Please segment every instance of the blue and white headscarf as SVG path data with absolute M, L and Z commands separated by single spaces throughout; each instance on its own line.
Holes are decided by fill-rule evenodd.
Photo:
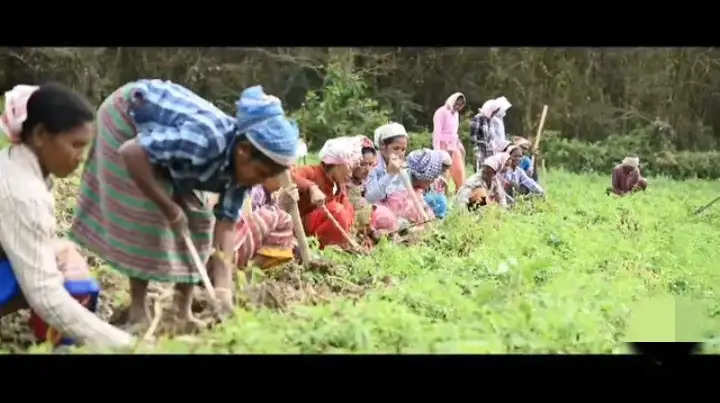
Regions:
M 288 119 L 285 115 L 280 100 L 274 96 L 266 95 L 261 86 L 254 86 L 244 90 L 236 104 L 237 112 L 236 117 L 239 133 L 245 133 L 247 138 L 257 149 L 277 163 L 284 166 L 289 166 L 295 163 L 296 159 L 304 154 L 306 150 L 299 140 L 299 131 L 295 122 Z
M 449 154 L 445 151 L 425 149 L 412 151 L 407 157 L 407 161 L 408 169 L 413 178 L 419 180 L 434 181 L 443 173 L 444 165 L 449 166 L 451 161 Z

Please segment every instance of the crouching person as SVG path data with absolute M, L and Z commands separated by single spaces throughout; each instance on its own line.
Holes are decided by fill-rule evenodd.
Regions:
M 287 211 L 291 208 L 289 203 L 295 203 L 297 199 L 297 189 L 281 189 L 281 184 L 278 177 L 274 177 L 265 181 L 263 185 L 256 186 L 251 190 L 252 202 L 252 212 L 244 213 L 236 224 L 234 239 L 234 264 L 238 269 L 242 269 L 252 260 L 261 268 L 265 269 L 292 261 L 294 257 L 294 249 L 297 244 L 295 237 L 292 218 Z
M 641 176 L 639 165 L 639 157 L 626 157 L 621 164 L 617 165 L 613 170 L 612 175 L 612 188 L 608 188 L 607 192 L 622 196 L 637 191 L 646 190 L 647 186 L 647 180 Z
M 457 204 L 472 210 L 482 206 L 493 204 L 498 204 L 504 208 L 507 204 L 506 195 L 500 177 L 508 166 L 509 154 L 502 152 L 485 159 L 479 173 L 474 175 L 467 180 L 456 196 L 455 200 Z
M 352 171 L 362 159 L 361 149 L 364 142 L 357 137 L 342 137 L 328 140 L 323 146 L 319 153 L 321 163 L 316 165 L 298 167 L 293 169 L 293 176 L 299 191 L 299 200 L 298 207 L 303 219 L 305 231 L 309 235 L 317 237 L 321 247 L 332 245 L 346 246 L 345 234 L 349 234 L 355 220 L 355 210 L 348 195 L 347 183 L 351 180 Z M 372 144 L 367 138 L 367 143 Z
M 419 225 L 416 230 L 421 230 L 423 221 L 435 219 L 435 213 L 424 197 L 425 193 L 437 178 L 443 175 L 451 166 L 452 160 L 446 151 L 424 149 L 413 151 L 408 155 L 407 164 L 413 190 L 415 194 L 409 193 L 407 189 L 398 189 L 389 194 L 385 199 L 377 203 L 386 207 L 397 216 L 400 229 L 411 224 Z M 424 211 L 418 211 L 415 201 L 419 202 L 420 206 Z M 445 198 L 444 194 L 437 197 Z
M 9 137 L 12 144 L 0 152 L 0 317 L 28 306 L 32 311 L 30 323 L 37 338 L 42 341 L 48 337 L 56 344 L 83 343 L 100 347 L 128 347 L 134 342 L 131 336 L 103 321 L 93 314 L 99 291 L 97 285 L 89 276 L 86 263 L 72 243 L 56 239 L 56 225 L 50 175 L 61 178 L 70 175 L 81 163 L 84 151 L 93 138 L 93 113 L 89 105 L 77 94 L 62 86 L 51 84 L 40 87 L 20 86 L 5 94 L 5 111 L 0 120 L 0 129 Z
M 521 195 L 544 196 L 544 191 L 538 183 L 527 175 L 526 171 L 520 166 L 523 156 L 522 150 L 519 146 L 511 145 L 507 150 L 509 157 L 507 169 L 502 174 L 500 179 L 504 186 L 504 190 L 512 203 L 514 197 Z

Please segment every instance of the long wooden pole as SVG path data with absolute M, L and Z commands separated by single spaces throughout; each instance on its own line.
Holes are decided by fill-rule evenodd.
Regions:
M 323 204 L 321 207 L 328 219 L 332 222 L 335 227 L 341 234 L 350 244 L 354 249 L 360 252 L 361 250 L 360 246 L 357 243 L 342 227 L 337 221 L 327 207 Z
M 696 215 L 700 213 L 711 206 L 712 205 L 719 200 L 720 200 L 720 197 L 718 197 L 706 205 L 699 209 L 694 213 Z
M 548 109 L 548 105 L 544 105 L 537 133 L 535 137 L 534 142 L 532 149 L 533 159 L 533 175 L 536 180 L 537 178 L 537 172 L 538 166 L 537 161 L 538 159 L 536 154 L 539 148 L 540 141 L 543 131 L 545 121 L 547 114 Z M 545 171 L 545 164 L 543 159 L 543 171 Z
M 189 230 L 183 233 L 183 239 L 185 244 L 187 248 L 190 253 L 193 265 L 200 275 L 203 283 L 213 303 L 217 302 L 215 291 L 207 273 L 206 266 L 202 261 L 196 248 L 190 236 Z
M 290 203 L 290 213 L 293 219 L 295 235 L 298 241 L 298 245 L 303 265 L 307 266 L 310 262 L 310 250 L 307 241 L 300 213 L 296 202 Z M 280 177 L 284 187 L 290 186 L 293 183 L 290 170 L 286 170 Z
M 545 121 L 547 114 L 548 109 L 548 105 L 544 105 L 543 108 L 542 115 L 541 113 L 541 118 L 533 147 L 533 151 L 535 152 L 538 150 L 539 144 L 543 130 Z

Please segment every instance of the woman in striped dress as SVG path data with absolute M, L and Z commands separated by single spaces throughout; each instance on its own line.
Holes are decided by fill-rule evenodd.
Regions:
M 140 80 L 125 85 L 108 97 L 98 110 L 98 134 L 94 142 L 84 171 L 78 205 L 71 232 L 72 238 L 108 261 L 113 268 L 129 276 L 131 301 L 128 317 L 129 326 L 146 323 L 145 298 L 149 280 L 176 283 L 176 306 L 180 320 L 202 326 L 191 314 L 192 290 L 201 277 L 193 268 L 191 257 L 183 241 L 183 234 L 189 234 L 203 260 L 207 260 L 212 246 L 220 252 L 212 256 L 209 273 L 226 314 L 232 311 L 232 271 L 227 259 L 233 252 L 235 227 L 248 189 L 292 165 L 296 160 L 299 136 L 297 126 L 286 118 L 279 99 L 264 94 L 260 86 L 245 89 L 237 103 L 237 118 L 228 116 L 212 104 L 180 85 L 160 80 Z M 205 192 L 220 193 L 220 200 L 212 211 Z

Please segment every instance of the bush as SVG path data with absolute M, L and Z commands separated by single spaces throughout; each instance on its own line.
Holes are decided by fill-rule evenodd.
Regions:
M 642 173 L 648 176 L 664 175 L 677 179 L 697 178 L 708 179 L 720 178 L 720 167 L 717 163 L 720 153 L 716 151 L 701 152 L 677 151 L 664 139 L 653 136 L 651 131 L 646 129 L 640 129 L 624 135 L 612 135 L 602 142 L 588 143 L 577 140 L 561 138 L 557 136 L 548 136 L 540 146 L 547 166 L 560 167 L 573 172 L 596 172 L 609 174 L 615 165 L 619 163 L 628 155 L 636 155 L 640 157 Z
M 367 97 L 367 84 L 359 74 L 345 70 L 340 65 L 332 63 L 328 66 L 322 90 L 318 92 L 309 90 L 300 110 L 295 111 L 292 115 L 298 122 L 302 136 L 308 144 L 309 149 L 318 150 L 327 139 L 340 136 L 359 135 L 364 135 L 373 140 L 373 132 L 377 127 L 388 122 L 390 114 L 387 110 L 380 108 L 377 101 Z
M 432 133 L 425 130 L 421 132 L 408 132 L 408 152 L 414 150 L 422 148 L 427 148 L 432 149 Z

